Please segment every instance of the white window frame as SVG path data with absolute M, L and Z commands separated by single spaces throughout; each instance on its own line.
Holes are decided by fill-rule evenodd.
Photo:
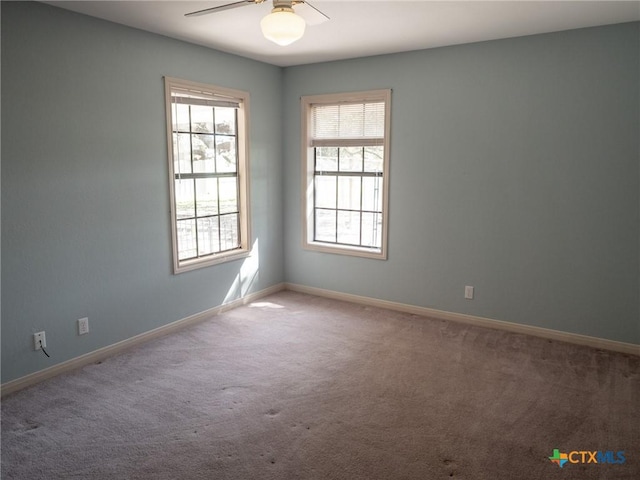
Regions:
M 391 88 L 359 92 L 301 96 L 302 142 L 302 176 L 303 248 L 309 250 L 385 260 L 387 259 L 389 196 L 389 188 L 390 126 Z M 344 103 L 364 103 L 366 102 L 385 102 L 383 151 L 384 153 L 382 183 L 382 223 L 381 244 L 380 248 L 349 245 L 339 243 L 316 241 L 314 230 L 314 148 L 312 144 L 312 105 L 336 105 Z M 350 146 L 355 144 L 349 141 L 343 142 L 339 140 L 334 145 L 330 142 L 325 146 Z
M 251 251 L 250 209 L 249 152 L 249 93 L 238 90 L 164 76 L 169 177 L 171 232 L 172 239 L 173 269 L 175 274 L 247 257 Z M 234 249 L 189 259 L 179 260 L 175 185 L 176 173 L 174 167 L 172 93 L 176 89 L 187 90 L 217 102 L 223 103 L 227 100 L 238 105 L 236 130 L 237 142 L 237 161 L 239 229 L 239 246 Z

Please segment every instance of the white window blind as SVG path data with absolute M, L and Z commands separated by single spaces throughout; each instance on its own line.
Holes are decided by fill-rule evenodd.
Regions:
M 356 146 L 383 145 L 385 128 L 385 102 L 363 102 L 361 103 L 347 103 L 328 105 L 317 104 L 311 106 L 311 118 L 312 124 L 310 140 L 312 147 L 319 146 Z
M 218 94 L 212 92 L 187 89 L 174 88 L 172 92 L 172 102 L 182 104 L 218 107 L 239 108 L 242 101 L 242 99 L 227 96 Z
M 178 96 L 174 94 L 172 97 L 172 102 L 177 104 L 192 105 L 203 106 L 216 107 L 239 108 L 240 104 L 236 101 L 224 100 L 209 98 L 203 98 L 182 96 Z
M 387 259 L 387 234 L 389 166 L 390 109 L 391 89 L 302 96 L 301 101 L 303 160 L 303 209 L 304 213 L 303 240 L 304 248 L 317 251 L 379 259 Z

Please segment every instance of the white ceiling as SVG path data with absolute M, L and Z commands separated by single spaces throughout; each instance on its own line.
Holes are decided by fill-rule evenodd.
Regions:
M 331 18 L 325 23 L 307 26 L 304 38 L 291 45 L 281 48 L 262 37 L 259 25 L 261 18 L 268 14 L 272 6 L 270 0 L 258 6 L 253 4 L 200 17 L 184 17 L 185 13 L 236 1 L 120 1 L 49 1 L 45 3 L 126 25 L 280 66 L 287 66 L 429 48 L 631 21 L 640 20 L 640 1 L 441 1 L 419 0 L 408 1 L 326 0 L 310 0 L 314 6 Z

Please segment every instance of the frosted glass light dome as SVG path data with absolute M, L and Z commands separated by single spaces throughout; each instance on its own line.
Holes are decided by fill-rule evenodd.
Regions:
M 269 40 L 279 45 L 284 46 L 288 45 L 296 41 L 302 37 L 304 33 L 306 25 L 304 19 L 294 13 L 293 9 L 287 8 L 279 8 L 273 10 L 270 14 L 264 17 L 261 21 L 261 27 L 263 35 Z

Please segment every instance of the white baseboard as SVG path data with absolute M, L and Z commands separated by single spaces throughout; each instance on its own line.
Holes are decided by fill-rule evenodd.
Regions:
M 1 385 L 1 396 L 5 396 L 61 374 L 71 371 L 92 363 L 103 360 L 133 347 L 157 338 L 176 332 L 190 326 L 204 321 L 221 313 L 285 289 L 285 284 L 281 283 L 257 292 L 249 294 L 243 297 L 154 329 L 116 343 L 60 363 L 51 367 L 33 373 L 5 383 Z
M 607 350 L 640 356 L 640 345 L 604 339 L 538 327 L 513 323 L 470 315 L 450 312 L 424 307 L 394 302 L 290 283 L 280 283 L 246 296 L 157 328 L 39 371 L 0 385 L 1 396 L 5 396 L 56 376 L 104 359 L 146 342 L 178 331 L 211 318 L 216 315 L 285 289 L 307 294 L 413 314 L 433 318 L 469 324 L 489 328 L 503 330 Z
M 550 329 L 497 320 L 476 316 L 450 312 L 419 306 L 405 304 L 350 294 L 290 283 L 285 283 L 284 287 L 288 290 L 334 299 L 418 315 L 438 319 L 464 323 L 494 329 L 509 331 L 554 340 L 640 356 L 640 345 L 616 341 Z

